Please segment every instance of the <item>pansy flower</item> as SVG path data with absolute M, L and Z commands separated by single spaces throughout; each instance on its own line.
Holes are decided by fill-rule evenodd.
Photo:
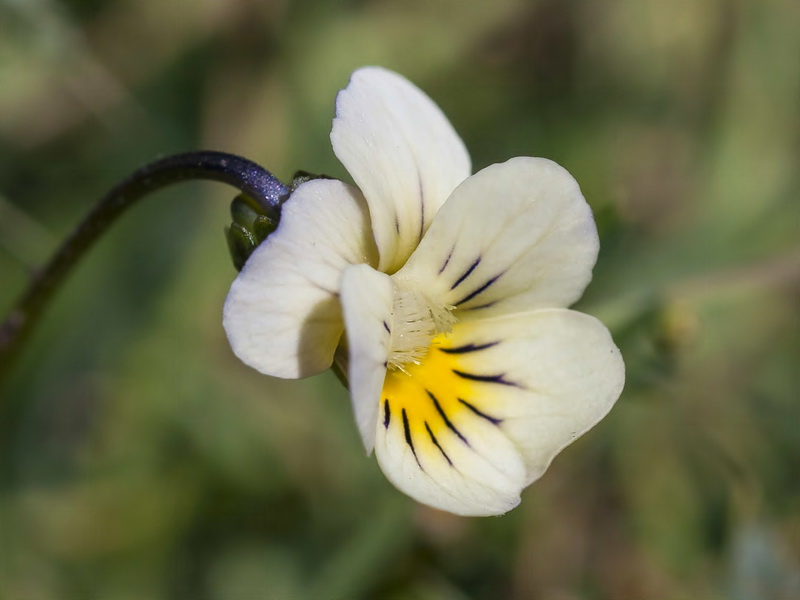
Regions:
M 335 153 L 358 187 L 334 180 L 318 179 L 300 185 L 283 207 L 279 227 L 252 254 L 232 286 L 224 307 L 224 325 L 235 355 L 264 374 L 285 378 L 306 377 L 336 366 L 347 376 L 356 422 L 368 454 L 373 450 L 384 473 L 395 486 L 420 502 L 461 515 L 500 515 L 519 504 L 521 491 L 542 475 L 556 454 L 608 414 L 624 384 L 624 363 L 607 329 L 595 318 L 569 309 L 588 285 L 599 247 L 595 222 L 575 180 L 560 165 L 542 158 L 518 157 L 471 174 L 470 158 L 460 138 L 432 100 L 404 78 L 380 67 L 359 68 L 337 98 L 331 139 Z

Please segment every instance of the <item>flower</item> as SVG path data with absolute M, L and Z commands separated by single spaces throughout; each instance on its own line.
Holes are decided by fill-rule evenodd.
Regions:
M 373 450 L 384 473 L 396 487 L 422 503 L 461 515 L 499 515 L 518 505 L 521 491 L 541 476 L 556 454 L 607 415 L 624 385 L 624 365 L 607 329 L 594 317 L 565 308 L 577 300 L 589 282 L 599 246 L 595 222 L 575 180 L 561 166 L 542 158 L 518 157 L 471 174 L 470 158 L 462 142 L 435 103 L 403 77 L 379 67 L 357 69 L 337 99 L 331 139 L 334 151 L 359 188 L 334 180 L 313 180 L 299 186 L 285 205 L 278 229 L 256 249 L 233 284 L 224 307 L 224 325 L 233 350 L 241 360 L 265 374 L 286 378 L 305 377 L 337 365 L 347 374 L 357 425 L 368 453 Z

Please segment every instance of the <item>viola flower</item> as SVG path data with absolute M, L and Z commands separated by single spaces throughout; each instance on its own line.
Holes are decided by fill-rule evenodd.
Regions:
M 373 450 L 383 471 L 395 486 L 420 502 L 461 515 L 500 515 L 519 504 L 521 491 L 542 475 L 555 455 L 605 416 L 623 390 L 624 363 L 606 328 L 592 316 L 566 309 L 584 293 L 600 247 L 594 220 L 575 180 L 561 166 L 542 158 L 518 157 L 471 174 L 470 159 L 460 138 L 434 102 L 403 77 L 378 67 L 358 69 L 338 96 L 331 138 L 334 151 L 359 188 L 334 180 L 313 180 L 299 186 L 285 205 L 278 229 L 255 250 L 232 286 L 224 308 L 224 326 L 235 354 L 264 374 L 286 378 L 306 377 L 337 364 L 347 376 L 357 424 L 368 454 Z

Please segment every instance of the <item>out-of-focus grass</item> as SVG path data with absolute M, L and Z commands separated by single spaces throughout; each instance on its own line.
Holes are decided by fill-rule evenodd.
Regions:
M 61 294 L 2 391 L 0 446 L 0 599 L 114 599 L 474 598 L 793 598 L 800 595 L 800 320 L 800 226 L 798 150 L 800 127 L 800 14 L 792 0 L 531 2 L 252 2 L 0 0 L 0 309 L 8 309 L 28 277 L 101 193 L 132 169 L 161 155 L 200 147 L 248 155 L 286 180 L 298 168 L 345 178 L 326 141 L 336 92 L 358 65 L 381 64 L 404 73 L 439 102 L 469 146 L 476 169 L 515 155 L 548 156 L 575 174 L 598 218 L 603 246 L 594 281 L 579 308 L 607 320 L 627 360 L 628 387 L 610 417 L 561 455 L 544 478 L 525 493 L 521 507 L 501 518 L 468 521 L 420 507 L 394 490 L 362 451 L 345 394 L 331 374 L 298 383 L 267 379 L 234 360 L 221 330 L 220 309 L 233 272 L 221 237 L 231 190 L 197 183 L 162 193 L 137 207 L 103 240 Z

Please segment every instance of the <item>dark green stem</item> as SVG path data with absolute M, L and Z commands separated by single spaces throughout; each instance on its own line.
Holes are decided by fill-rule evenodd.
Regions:
M 71 234 L 47 264 L 35 274 L 29 285 L 0 328 L 0 383 L 4 379 L 22 345 L 58 290 L 76 265 L 102 234 L 131 206 L 147 194 L 176 183 L 198 179 L 218 181 L 232 185 L 256 202 L 265 215 L 277 222 L 280 216 L 280 206 L 290 192 L 280 181 L 262 167 L 244 158 L 220 152 L 202 151 L 170 156 L 142 167 L 117 185 L 104 196 Z

